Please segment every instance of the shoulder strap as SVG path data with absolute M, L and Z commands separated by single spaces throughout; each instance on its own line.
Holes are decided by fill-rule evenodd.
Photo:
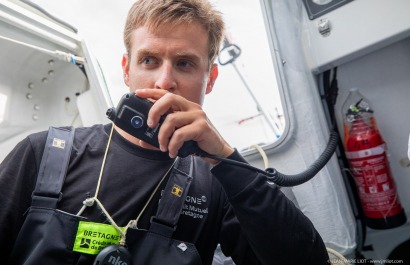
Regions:
M 63 128 L 49 127 L 48 134 L 42 158 L 35 188 L 32 197 L 32 206 L 52 208 L 56 208 L 58 203 L 61 198 L 61 190 L 65 177 L 69 162 L 74 136 L 74 128 Z
M 192 155 L 184 158 L 179 158 L 171 173 L 170 177 L 167 183 L 160 201 L 156 215 L 151 220 L 150 232 L 158 233 L 167 237 L 171 237 L 173 232 L 175 229 L 187 195 L 193 176 L 193 168 Z

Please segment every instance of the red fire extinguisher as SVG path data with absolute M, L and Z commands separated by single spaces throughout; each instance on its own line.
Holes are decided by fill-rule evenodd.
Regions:
M 347 158 L 350 166 L 350 170 L 354 177 L 365 217 L 367 226 L 376 229 L 384 229 L 396 227 L 406 222 L 406 217 L 398 196 L 387 157 L 387 147 L 379 131 L 371 108 L 367 99 L 362 96 L 357 89 L 351 89 L 348 97 L 342 107 L 344 118 L 345 139 L 344 144 Z

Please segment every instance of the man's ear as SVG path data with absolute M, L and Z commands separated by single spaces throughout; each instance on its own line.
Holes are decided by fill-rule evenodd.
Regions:
M 124 54 L 122 58 L 122 62 L 123 74 L 124 82 L 128 87 L 129 85 L 129 59 L 128 54 Z
M 218 66 L 217 64 L 213 64 L 210 70 L 209 77 L 208 76 L 208 81 L 206 89 L 205 94 L 207 94 L 211 93 L 215 82 L 218 76 Z

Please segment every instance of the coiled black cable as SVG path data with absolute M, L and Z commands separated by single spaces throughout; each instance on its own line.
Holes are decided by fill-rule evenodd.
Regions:
M 336 149 L 339 139 L 338 133 L 335 131 L 331 131 L 328 143 L 324 151 L 319 157 L 309 168 L 302 172 L 294 175 L 287 175 L 279 172 L 273 168 L 267 168 L 266 170 L 262 170 L 245 163 L 215 156 L 208 154 L 204 152 L 199 155 L 210 158 L 219 161 L 246 168 L 250 169 L 255 170 L 260 173 L 266 175 L 268 180 L 280 186 L 285 187 L 290 187 L 299 185 L 306 182 L 311 179 L 325 166 L 332 156 Z

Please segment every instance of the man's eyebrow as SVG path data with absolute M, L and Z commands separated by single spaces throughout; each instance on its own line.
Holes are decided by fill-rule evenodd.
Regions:
M 159 53 L 158 51 L 146 49 L 141 49 L 137 51 L 137 55 L 140 56 L 154 55 L 158 55 Z
M 201 57 L 196 54 L 189 52 L 180 52 L 176 54 L 177 56 L 178 57 L 185 58 L 189 59 L 193 61 L 199 62 L 201 61 Z
M 176 53 L 175 57 L 188 59 L 193 61 L 196 62 L 201 62 L 202 60 L 202 58 L 196 54 L 192 52 L 187 51 L 184 51 Z M 151 56 L 157 56 L 161 53 L 159 51 L 150 49 L 141 49 L 137 51 L 137 55 L 138 57 Z

